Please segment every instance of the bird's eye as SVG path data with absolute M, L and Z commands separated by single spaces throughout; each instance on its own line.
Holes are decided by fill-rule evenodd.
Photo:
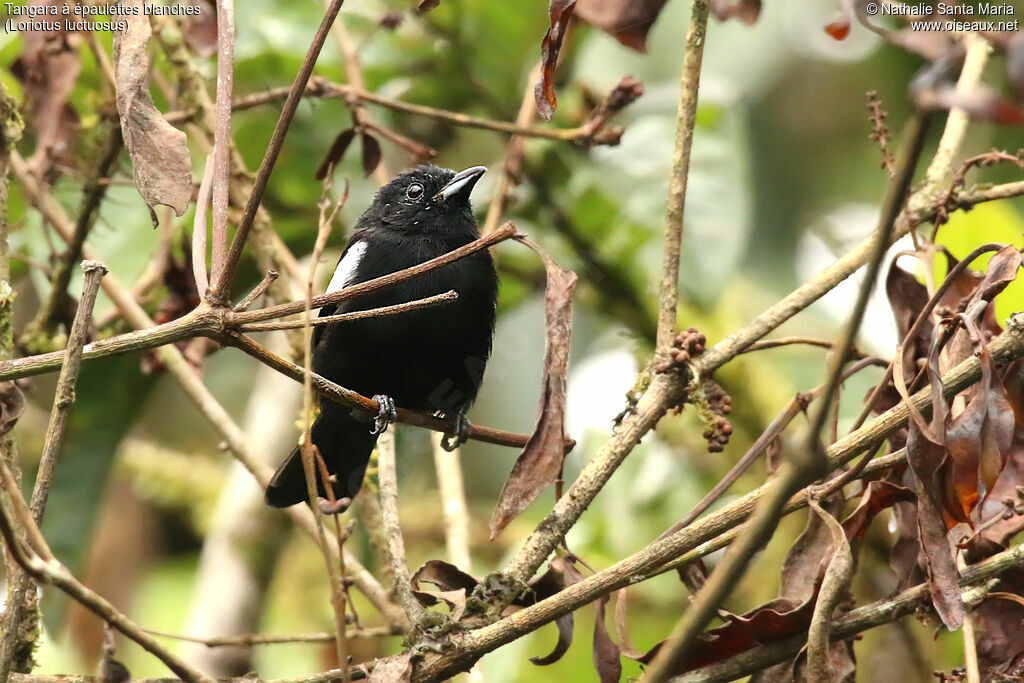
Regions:
M 408 187 L 407 192 L 407 196 L 412 199 L 416 199 L 422 196 L 424 192 L 424 189 L 422 185 L 418 183 L 413 183 Z

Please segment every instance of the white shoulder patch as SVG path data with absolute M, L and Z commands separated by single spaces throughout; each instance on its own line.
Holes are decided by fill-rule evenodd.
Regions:
M 367 247 L 367 243 L 363 242 L 357 242 L 349 247 L 344 256 L 338 264 L 326 291 L 326 293 L 332 293 L 340 290 L 351 284 L 355 277 L 358 267 Z

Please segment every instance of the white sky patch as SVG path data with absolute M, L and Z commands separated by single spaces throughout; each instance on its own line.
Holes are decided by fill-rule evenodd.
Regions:
M 332 293 L 341 290 L 350 284 L 355 277 L 360 262 L 366 250 L 367 246 L 366 242 L 357 242 L 349 248 L 339 263 L 327 288 L 326 293 Z
M 866 205 L 847 205 L 830 212 L 825 218 L 826 230 L 831 239 L 829 244 L 816 232 L 808 231 L 799 243 L 796 256 L 796 272 L 801 281 L 806 281 L 834 262 L 839 256 L 870 235 L 877 221 L 878 207 Z M 891 247 L 883 261 L 877 282 L 869 300 L 858 341 L 863 349 L 887 357 L 899 341 L 891 308 L 885 290 L 885 279 L 894 254 L 913 247 L 909 236 L 904 236 Z M 840 326 L 845 322 L 856 301 L 864 276 L 863 268 L 823 296 L 815 306 L 819 311 L 823 311 Z M 900 261 L 903 266 L 910 266 L 906 259 Z
M 589 430 L 597 430 L 606 438 L 612 427 L 612 419 L 624 408 L 626 392 L 634 385 L 637 369 L 636 361 L 632 353 L 624 348 L 615 348 L 587 356 L 577 365 L 571 368 L 568 380 L 567 395 L 566 426 L 567 432 L 580 442 L 576 449 L 580 454 L 585 452 L 584 441 Z

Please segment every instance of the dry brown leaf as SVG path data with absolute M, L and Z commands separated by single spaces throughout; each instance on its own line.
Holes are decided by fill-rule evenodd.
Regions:
M 566 381 L 572 325 L 572 298 L 577 280 L 576 274 L 561 267 L 534 244 L 524 241 L 543 258 L 546 270 L 546 342 L 539 418 L 535 429 L 523 451 L 517 459 L 503 488 L 490 522 L 490 531 L 492 540 L 549 485 L 555 481 L 561 469 L 565 454 L 565 437 L 564 428 Z
M 596 601 L 596 609 L 592 656 L 594 665 L 601 683 L 615 683 L 619 681 L 622 673 L 621 654 L 618 646 L 610 637 L 605 620 L 606 607 L 611 595 L 606 595 Z
M 23 392 L 12 380 L 0 384 L 0 436 L 6 435 L 14 426 L 23 413 L 25 404 Z
M 355 128 L 351 127 L 340 132 L 336 137 L 316 172 L 315 176 L 317 180 L 323 180 L 332 167 L 336 167 L 341 162 L 355 135 Z
M 580 581 L 584 578 L 573 562 L 574 558 L 570 555 L 566 557 L 558 556 L 552 559 L 546 572 L 529 585 L 536 600 L 541 600 L 556 594 L 566 587 Z M 529 657 L 532 663 L 539 666 L 545 666 L 557 662 L 565 654 L 572 642 L 574 623 L 573 613 L 571 612 L 556 619 L 555 623 L 559 633 L 558 639 L 554 648 L 549 654 L 543 657 Z
M 375 137 L 363 131 L 360 135 L 362 150 L 362 164 L 365 176 L 369 177 L 380 163 L 382 156 L 381 146 Z
M 128 0 L 125 5 L 137 7 L 138 14 L 124 17 L 128 24 L 127 33 L 114 33 L 114 59 L 116 90 L 116 100 L 124 141 L 133 165 L 135 184 L 149 207 L 162 204 L 172 207 L 178 217 L 183 215 L 192 197 L 191 164 L 186 135 L 167 122 L 157 109 L 149 92 L 147 81 L 149 66 L 147 44 L 152 33 L 148 16 L 142 15 L 143 0 Z
M 666 0 L 577 0 L 576 15 L 581 19 L 613 36 L 624 45 L 640 52 L 646 52 L 646 41 L 649 32 L 666 3 Z
M 542 40 L 541 76 L 535 88 L 535 97 L 538 113 L 546 120 L 550 120 L 557 107 L 557 98 L 554 91 L 554 74 L 560 50 L 569 22 L 573 15 L 576 0 L 550 0 L 549 13 L 550 25 Z
M 951 630 L 958 629 L 963 624 L 964 610 L 959 585 L 959 574 L 954 562 L 937 494 L 942 488 L 938 473 L 946 457 L 944 448 L 924 437 L 915 423 L 911 423 L 907 447 L 907 459 L 914 476 L 915 487 L 918 499 L 917 512 L 918 533 L 922 549 L 927 560 L 927 568 L 929 589 L 933 604 L 944 624 Z

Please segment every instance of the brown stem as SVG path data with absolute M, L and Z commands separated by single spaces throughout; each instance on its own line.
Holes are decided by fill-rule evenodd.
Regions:
M 308 321 L 302 320 L 294 320 L 275 322 L 246 324 L 239 326 L 239 332 L 246 333 L 293 329 L 301 328 L 307 325 L 311 326 L 318 326 L 363 319 L 373 317 L 380 317 L 433 307 L 439 305 L 454 302 L 458 297 L 458 293 L 452 289 L 445 293 L 394 305 L 339 314 L 319 317 Z
M 211 276 L 213 282 L 219 281 L 225 262 L 228 237 L 228 216 L 231 175 L 231 150 L 232 146 L 231 125 L 233 78 L 233 61 L 235 42 L 235 16 L 233 0 L 217 0 L 217 71 L 216 104 L 213 133 L 214 141 L 213 153 L 212 216 L 213 225 L 212 233 Z M 204 253 L 202 263 L 206 262 Z M 205 293 L 200 290 L 200 297 Z
M 333 24 L 344 0 L 332 0 L 314 37 L 303 62 L 294 80 L 259 169 L 253 183 L 253 187 L 225 261 L 223 270 L 218 273 L 211 288 L 209 298 L 214 303 L 225 304 L 228 298 L 232 280 L 240 261 L 242 252 L 259 208 L 271 174 L 304 91 L 330 28 Z
M 677 314 L 679 269 L 686 195 L 691 153 L 696 117 L 700 76 L 707 31 L 709 9 L 707 0 L 692 0 L 689 26 L 687 30 L 678 108 L 672 171 L 670 178 L 668 204 L 666 219 L 656 348 L 659 353 L 664 353 L 670 348 L 675 335 Z

